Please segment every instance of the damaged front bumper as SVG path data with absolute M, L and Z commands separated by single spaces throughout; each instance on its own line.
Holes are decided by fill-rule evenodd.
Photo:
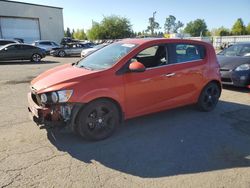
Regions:
M 75 104 L 67 103 L 61 103 L 55 104 L 48 106 L 39 105 L 39 104 L 36 99 L 36 95 L 34 93 L 30 92 L 29 94 L 28 92 L 28 109 L 31 119 L 39 125 L 54 127 L 57 126 L 64 126 L 70 124 L 74 124 L 76 116 L 76 114 L 79 110 L 79 105 Z

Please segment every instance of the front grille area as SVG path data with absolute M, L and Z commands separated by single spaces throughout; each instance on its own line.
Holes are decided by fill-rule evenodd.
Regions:
M 221 81 L 224 82 L 232 83 L 232 82 L 231 78 L 221 78 Z
M 231 69 L 220 68 L 220 72 L 221 71 L 229 72 L 230 70 Z

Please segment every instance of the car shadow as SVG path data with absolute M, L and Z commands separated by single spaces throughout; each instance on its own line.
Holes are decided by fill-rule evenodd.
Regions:
M 239 87 L 228 85 L 223 85 L 223 89 L 229 90 L 237 92 L 246 93 L 250 93 L 250 88 L 244 87 Z
M 102 141 L 96 142 L 88 142 L 68 131 L 55 132 L 48 129 L 48 139 L 58 150 L 69 153 L 72 157 L 86 163 L 92 163 L 94 160 L 109 168 L 128 174 L 146 178 L 154 178 L 177 175 L 212 171 L 217 170 L 229 169 L 237 167 L 250 167 L 250 122 L 249 118 L 250 110 L 250 106 L 220 101 L 216 109 L 210 113 L 195 111 L 192 106 L 185 107 L 158 113 L 125 121 L 125 122 L 112 137 Z M 239 113 L 244 115 L 239 119 Z
M 43 60 L 39 62 L 23 61 L 0 61 L 0 66 L 3 65 L 24 65 L 28 64 L 30 65 L 35 64 L 39 65 L 44 64 L 52 64 L 61 63 L 58 61 L 47 61 Z

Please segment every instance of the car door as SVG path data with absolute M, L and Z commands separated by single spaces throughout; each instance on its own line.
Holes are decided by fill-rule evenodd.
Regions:
M 36 54 L 36 47 L 31 46 L 27 45 L 22 45 L 21 48 L 21 52 L 22 52 L 21 54 L 22 58 L 21 56 L 22 59 L 27 60 L 31 59 L 32 56 L 35 52 Z
M 125 96 L 126 110 L 128 113 L 125 115 L 129 117 L 138 116 L 144 114 L 149 113 L 157 109 L 161 109 L 165 105 L 166 97 L 166 93 L 171 87 L 169 83 L 167 75 L 168 75 L 168 71 L 164 65 L 167 61 L 168 56 L 167 55 L 167 49 L 165 45 L 156 45 L 147 48 L 143 50 L 133 58 L 132 57 L 131 61 L 138 61 L 142 63 L 146 67 L 145 71 L 141 73 L 137 73 L 129 72 L 124 75 L 125 87 Z M 160 48 L 165 50 L 165 54 L 161 57 L 157 57 L 157 52 Z M 157 64 L 162 58 L 163 64 L 161 65 Z M 163 61 L 165 57 L 165 62 Z
M 4 60 L 19 60 L 21 58 L 20 45 L 11 45 L 9 46 L 8 46 L 5 48 L 1 50 L 1 59 Z
M 199 68 L 199 63 L 194 65 L 193 63 L 189 64 L 184 62 L 178 62 L 176 58 L 176 45 L 165 45 L 166 55 L 165 60 L 162 56 L 158 57 L 156 51 L 155 57 L 149 56 L 145 56 L 147 49 L 144 50 L 138 54 L 136 58 L 147 67 L 145 72 L 139 73 L 128 73 L 124 75 L 125 83 L 125 93 L 126 109 L 128 113 L 127 116 L 132 117 L 154 112 L 169 108 L 175 107 L 193 102 L 194 98 L 194 94 L 196 90 L 195 82 L 199 82 L 200 74 L 196 72 Z M 153 46 L 154 48 L 158 46 Z
M 80 55 L 82 50 L 83 48 L 84 50 L 84 45 L 82 44 L 77 44 L 76 48 L 74 50 L 74 55 Z

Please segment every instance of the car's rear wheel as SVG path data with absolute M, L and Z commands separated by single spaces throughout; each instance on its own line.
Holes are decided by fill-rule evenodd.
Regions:
M 34 62 L 40 62 L 42 58 L 40 54 L 33 54 L 31 58 L 31 61 Z
M 66 55 L 65 51 L 62 51 L 62 50 L 58 52 L 58 56 L 61 57 L 65 57 Z
M 119 112 L 115 104 L 108 100 L 96 100 L 86 105 L 79 113 L 77 119 L 77 129 L 82 137 L 85 137 L 86 139 L 93 140 L 101 140 L 106 138 L 112 135 L 119 124 Z
M 211 82 L 203 89 L 199 97 L 197 105 L 200 110 L 203 111 L 211 111 L 215 108 L 217 104 L 221 93 L 221 89 L 220 88 L 216 83 L 212 82 Z

